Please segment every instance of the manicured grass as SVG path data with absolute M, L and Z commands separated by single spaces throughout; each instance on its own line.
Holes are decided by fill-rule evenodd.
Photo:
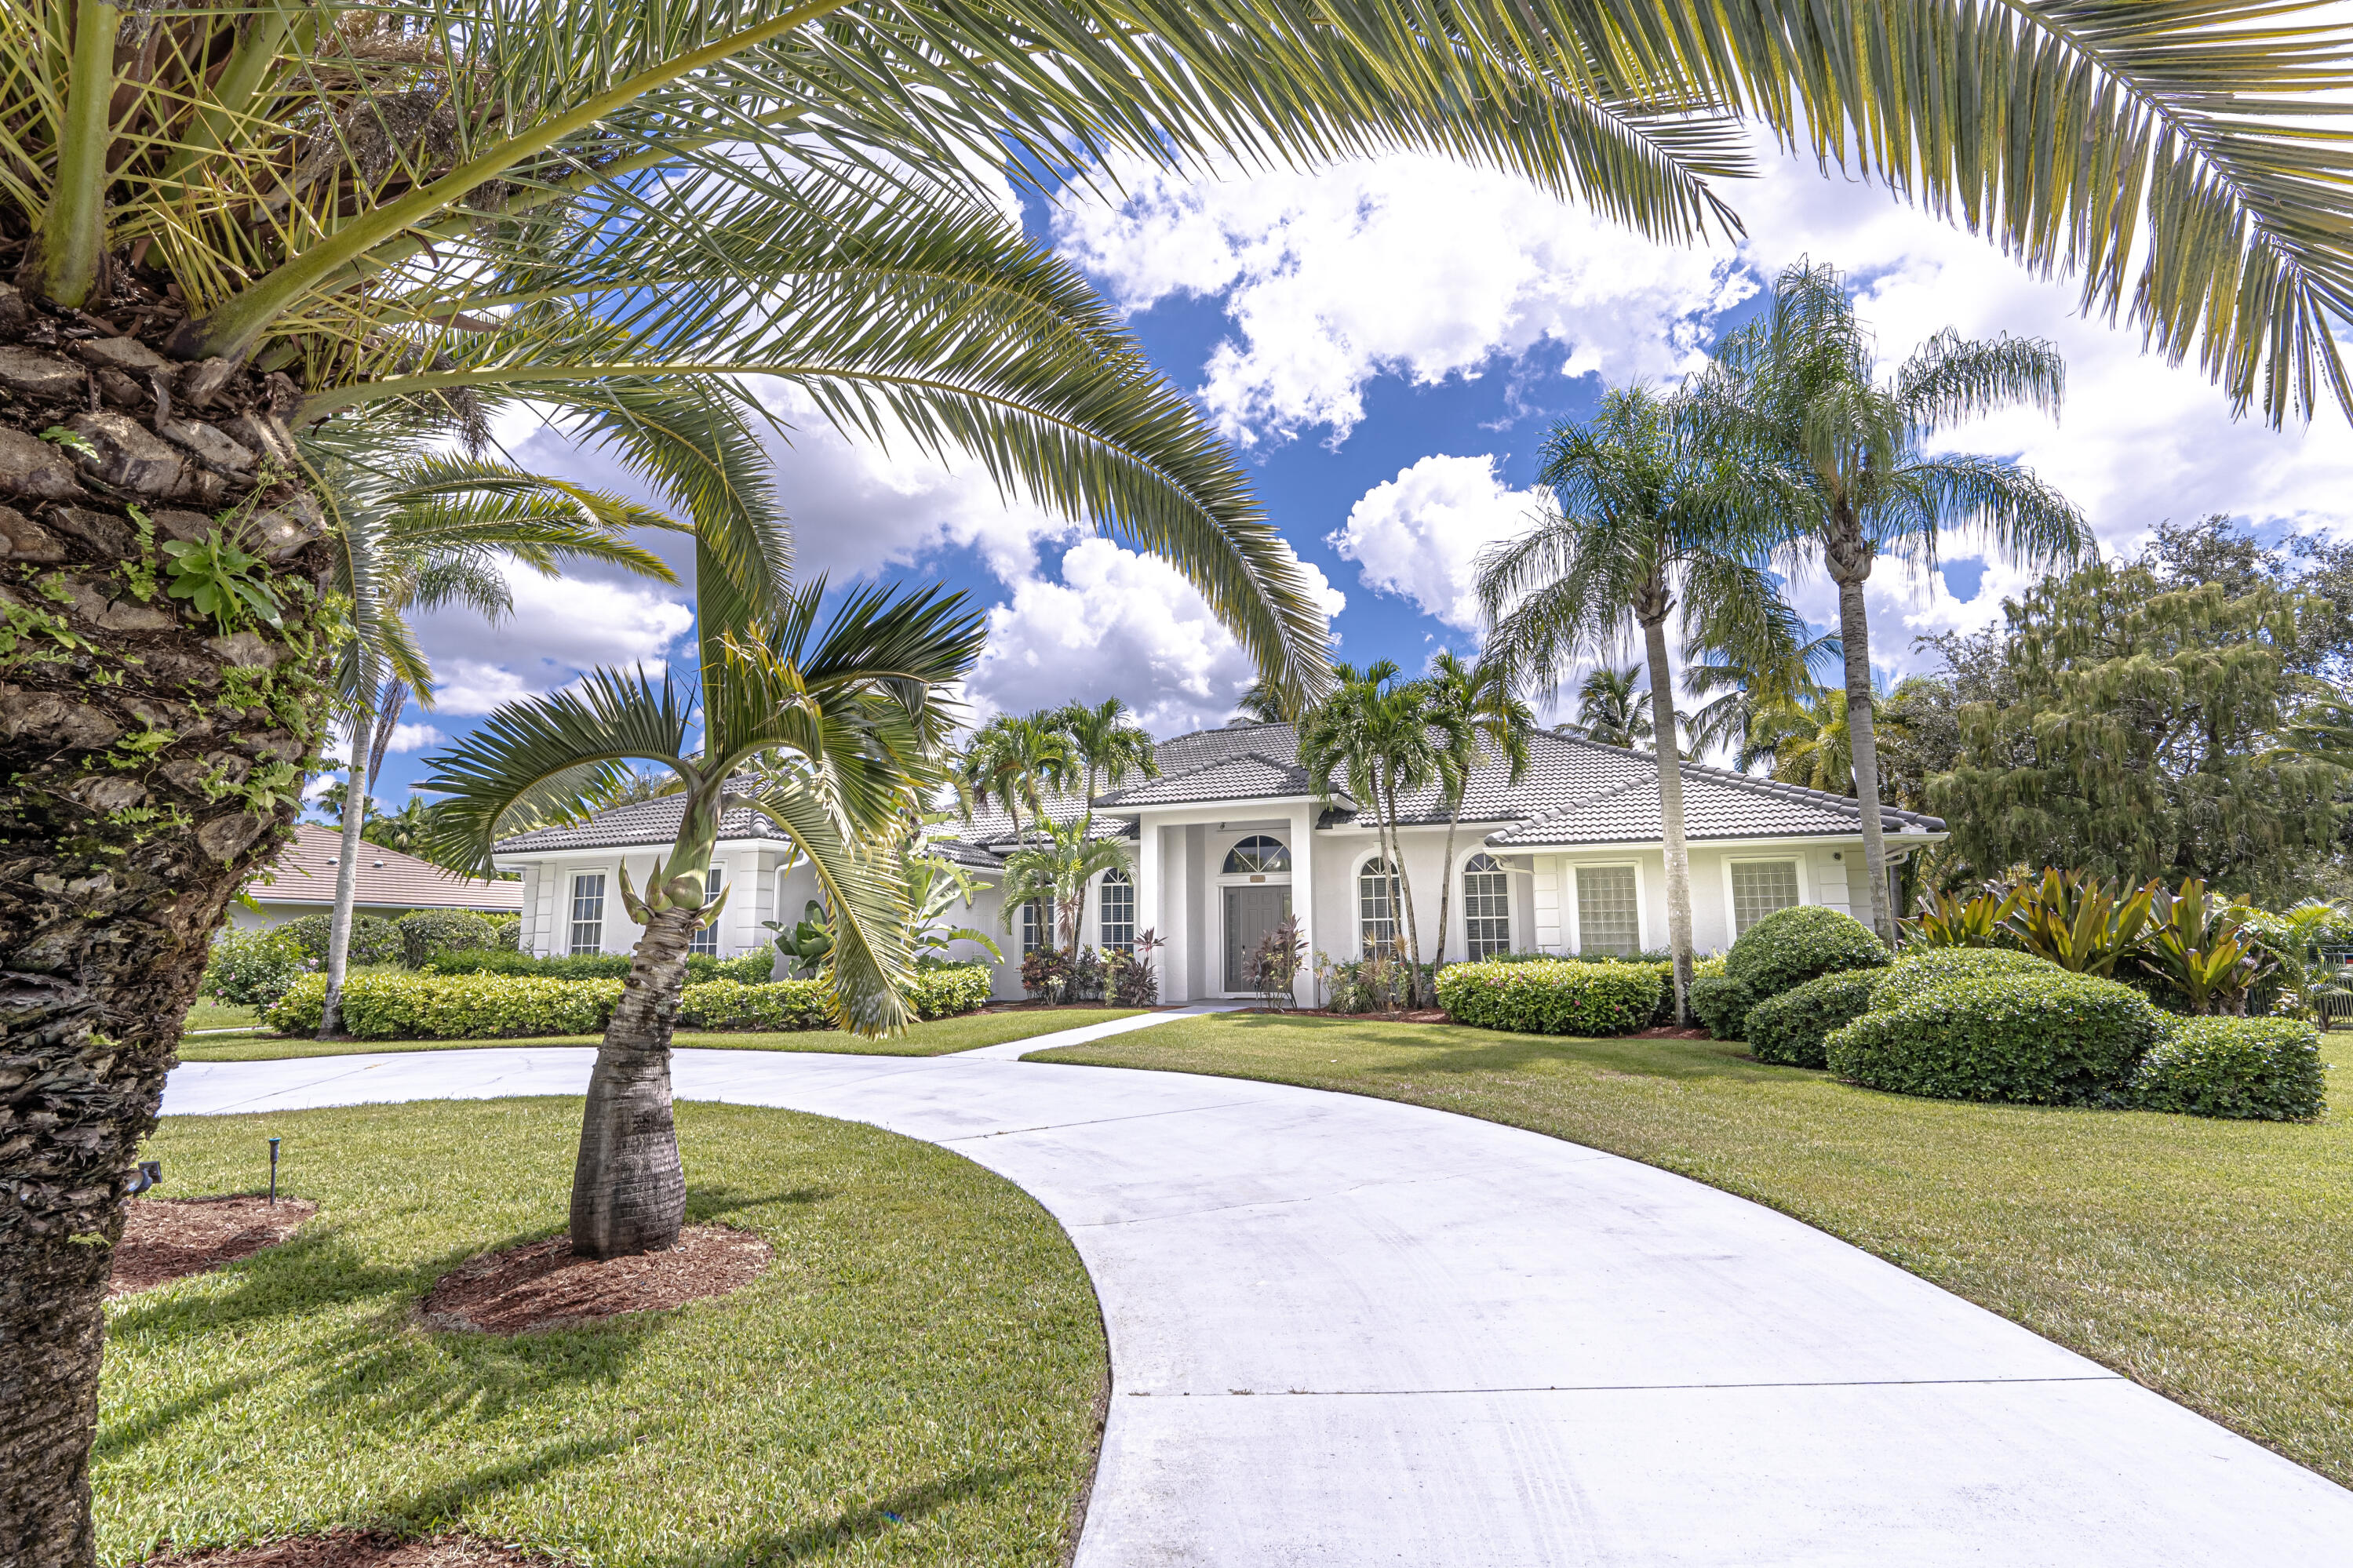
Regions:
M 122 1300 L 111 1307 L 94 1483 L 103 1562 L 129 1563 L 169 1541 L 186 1550 L 353 1526 L 425 1534 L 456 1528 L 597 1568 L 759 1563 L 1050 1565 L 1058 1561 L 1090 1458 L 1107 1362 L 1096 1306 L 1080 1262 L 1057 1225 L 1018 1189 L 946 1151 L 864 1126 L 777 1110 L 687 1103 L 677 1109 L 691 1218 L 756 1230 L 776 1247 L 770 1271 L 736 1295 L 595 1327 L 502 1340 L 422 1331 L 412 1310 L 437 1278 L 469 1257 L 562 1230 L 580 1114 L 578 1100 L 534 1099 L 168 1120 L 146 1152 L 164 1161 L 171 1195 L 254 1190 L 267 1170 L 266 1136 L 282 1136 L 282 1189 L 319 1203 L 319 1214 L 290 1243 L 226 1268 Z
M 2329 1035 L 2333 1112 L 2319 1124 L 2246 1123 L 2149 1113 L 1976 1105 L 1902 1098 L 1843 1085 L 1824 1073 L 1756 1064 L 1739 1046 L 1712 1042 L 1560 1039 L 1435 1026 L 1229 1016 L 1194 1019 L 1040 1054 L 1039 1058 L 1262 1079 L 1395 1099 L 1521 1126 L 1649 1163 L 1765 1203 L 1858 1245 L 2110 1366 L 2343 1483 L 2353 1484 L 2353 1036 Z
M 185 1031 L 259 1026 L 259 1010 L 251 1006 L 228 1004 L 207 998 L 199 998 L 192 1008 L 184 1026 Z
M 899 1056 L 930 1056 L 954 1053 L 1131 1016 L 1136 1009 L 1075 1006 L 1005 1012 L 983 1012 L 914 1025 L 902 1037 L 872 1041 L 834 1031 L 796 1031 L 733 1034 L 680 1030 L 673 1038 L 677 1048 L 807 1051 Z M 532 1046 L 593 1047 L 599 1043 L 596 1036 L 567 1036 L 510 1039 L 447 1039 L 396 1041 L 345 1040 L 323 1042 L 259 1032 L 183 1038 L 178 1054 L 185 1062 L 276 1059 L 321 1056 Z

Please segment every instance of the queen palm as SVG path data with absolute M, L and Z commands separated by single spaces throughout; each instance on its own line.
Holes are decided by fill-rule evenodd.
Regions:
M 1456 881 L 1454 850 L 1464 800 L 1473 773 L 1491 761 L 1502 761 L 1511 784 L 1519 783 L 1529 763 L 1529 739 L 1535 727 L 1533 712 L 1516 692 L 1511 669 L 1501 658 L 1487 658 L 1467 662 L 1448 649 L 1434 656 L 1424 679 L 1431 709 L 1448 715 L 1439 763 L 1442 795 L 1448 806 L 1449 821 L 1441 863 L 1442 884 L 1434 951 L 1442 963 L 1447 946 L 1451 898 Z
M 648 867 L 640 894 L 624 864 L 618 878 L 622 904 L 644 931 L 592 1070 L 572 1196 L 570 1233 L 574 1252 L 596 1258 L 662 1249 L 673 1243 L 683 1217 L 683 1179 L 671 1121 L 668 1051 L 692 933 L 720 914 L 726 895 L 705 904 L 712 852 L 726 814 L 743 809 L 766 820 L 811 867 L 832 914 L 828 999 L 838 1026 L 870 1036 L 894 1032 L 909 1021 L 899 986 L 910 971 L 907 893 L 899 848 L 905 825 L 941 784 L 950 710 L 944 689 L 968 673 L 982 642 L 982 623 L 958 595 L 866 590 L 851 595 L 818 630 L 821 581 L 794 593 L 777 615 L 720 620 L 709 597 L 700 601 L 701 680 L 695 691 L 636 672 L 597 669 L 575 689 L 499 708 L 466 740 L 437 756 L 421 788 L 448 797 L 434 811 L 433 837 L 445 858 L 488 871 L 494 841 L 512 826 L 581 810 L 583 797 L 644 761 L 670 770 L 683 798 L 675 842 Z
M 2036 339 L 1966 340 L 1948 331 L 1928 340 L 1885 383 L 1873 378 L 1876 350 L 1836 272 L 1801 263 L 1785 270 L 1765 311 L 1718 346 L 1693 394 L 1696 422 L 1715 449 L 1736 454 L 1755 475 L 1751 496 L 1776 508 L 1788 537 L 1803 554 L 1818 555 L 1838 589 L 1853 790 L 1859 802 L 1873 928 L 1892 944 L 1896 935 L 1888 887 L 1877 764 L 1865 585 L 1877 557 L 1892 553 L 1916 570 L 1933 568 L 1942 531 L 1971 531 L 2008 558 L 2036 567 L 2073 560 L 2088 546 L 2089 534 L 2076 508 L 2025 468 L 1987 457 L 1928 453 L 1926 445 L 1941 427 L 2021 403 L 2055 414 L 2063 398 L 2065 366 L 2054 347 Z
M 2147 258 L 2129 309 L 2168 354 L 2196 346 L 2233 395 L 2278 417 L 2346 384 L 2332 336 L 2348 271 L 2337 205 L 2348 145 L 2318 108 L 2289 140 L 2266 133 L 2338 72 L 2324 33 L 2222 4 L 2103 13 L 2091 48 L 2080 16 L 1947 1 L 1838 16 L 1758 1 L 1596 9 L 1559 0 L 1433 15 L 1282 0 L 1214 8 L 1176 0 L 1050 6 L 720 0 L 692 6 L 285 4 L 126 8 L 104 0 L 0 0 L 0 339 L 22 349 L 0 433 L 75 426 L 71 454 L 11 442 L 39 512 L 7 567 L 143 584 L 153 561 L 131 507 L 171 537 L 174 587 L 232 609 L 226 627 L 133 595 L 70 667 L 39 660 L 9 669 L 7 847 L 29 880 L 82 891 L 16 906 L 0 928 L 8 973 L 78 978 L 33 986 L 0 1048 L 11 1113 L 38 1127 L 0 1224 L 18 1291 L 0 1325 L 0 1384 L 40 1414 L 0 1491 L 0 1521 L 44 1568 L 91 1560 L 86 1473 L 99 1311 L 122 1195 L 215 922 L 296 811 L 296 789 L 258 759 L 315 756 L 338 616 L 312 595 L 328 552 L 287 425 L 348 411 L 454 406 L 474 420 L 525 396 L 693 479 L 699 542 L 698 593 L 774 611 L 785 593 L 784 550 L 723 389 L 698 430 L 648 415 L 644 399 L 688 376 L 758 371 L 798 384 L 837 425 L 972 452 L 1006 487 L 1120 533 L 1184 570 L 1291 701 L 1317 689 L 1324 633 L 1313 597 L 1221 447 L 1076 277 L 997 214 L 970 150 L 1002 147 L 1018 179 L 1130 157 L 1201 165 L 1225 154 L 1301 163 L 1403 146 L 1486 162 L 1669 238 L 1726 220 L 1710 181 L 1743 167 L 1737 133 L 1693 110 L 1739 109 L 1987 223 L 2039 267 L 2073 267 L 2092 304 L 2116 307 L 2135 249 Z M 226 792 L 186 720 L 227 686 L 271 718 Z
M 1686 665 L 1683 685 L 1687 695 L 1702 700 L 1683 724 L 1694 754 L 1728 748 L 1736 769 L 1746 771 L 1772 760 L 1769 749 L 1757 748 L 1757 716 L 1776 705 L 1804 696 L 1819 685 L 1819 677 L 1840 661 L 1841 654 L 1835 634 L 1821 634 L 1801 644 L 1791 658 L 1738 650 L 1715 650 Z
M 1490 623 L 1489 651 L 1536 677 L 1557 680 L 1582 658 L 1613 654 L 1632 629 L 1641 639 L 1649 683 L 1650 732 L 1656 761 L 1677 1019 L 1686 1018 L 1693 952 L 1689 859 L 1683 807 L 1683 780 L 1666 625 L 1678 611 L 1685 647 L 1757 649 L 1786 658 L 1800 642 L 1802 628 L 1764 563 L 1777 540 L 1770 513 L 1757 509 L 1747 477 L 1703 447 L 1684 428 L 1673 401 L 1638 386 L 1609 391 L 1591 421 L 1562 426 L 1546 441 L 1542 476 L 1557 509 L 1529 531 L 1491 548 L 1481 556 L 1478 592 Z

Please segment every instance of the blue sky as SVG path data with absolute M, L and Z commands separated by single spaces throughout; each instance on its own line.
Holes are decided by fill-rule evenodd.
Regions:
M 2019 458 L 2068 491 L 2111 549 L 2128 549 L 2158 521 L 2225 510 L 2274 533 L 2344 527 L 2353 441 L 2340 418 L 2279 434 L 2239 421 L 2199 374 L 2143 358 L 2136 331 L 2081 317 L 2069 285 L 2028 278 L 1984 243 L 1893 204 L 1883 192 L 1760 148 L 1758 177 L 1727 189 L 1748 226 L 1745 239 L 1699 248 L 1655 246 L 1504 178 L 1414 158 L 1391 158 L 1321 172 L 1193 179 L 1121 170 L 1126 203 L 1026 209 L 1031 229 L 1084 267 L 1123 310 L 1155 363 L 1229 435 L 1279 529 L 1326 588 L 1338 658 L 1419 667 L 1437 647 L 1475 647 L 1467 576 L 1477 549 L 1525 524 L 1539 443 L 1555 423 L 1588 415 L 1605 383 L 1674 379 L 1748 312 L 1774 269 L 1806 256 L 1846 270 L 1891 362 L 1937 328 L 2051 337 L 2070 361 L 2069 403 L 2061 421 L 2008 413 L 1952 434 L 1955 447 Z M 969 689 L 977 712 L 1119 694 L 1164 735 L 1222 720 L 1250 668 L 1197 598 L 1167 568 L 1024 507 L 1005 505 L 972 467 L 851 446 L 809 417 L 790 389 L 771 386 L 772 404 L 798 426 L 777 468 L 804 568 L 843 579 L 937 580 L 965 590 L 991 613 L 991 647 Z M 557 688 L 592 663 L 652 662 L 685 655 L 691 616 L 684 591 L 602 576 L 554 586 L 517 577 L 517 614 L 498 628 L 444 614 L 420 628 L 445 684 L 437 710 L 412 710 L 376 795 L 397 805 L 436 741 L 460 734 L 498 701 Z M 1871 587 L 1874 660 L 1891 679 L 1915 665 L 1914 637 L 1990 623 L 2025 576 L 1955 543 L 1941 579 L 1916 583 L 1883 567 Z M 501 434 L 525 462 L 623 488 L 628 479 L 527 422 Z M 1827 584 L 1799 581 L 1792 598 L 1819 622 L 1831 609 Z

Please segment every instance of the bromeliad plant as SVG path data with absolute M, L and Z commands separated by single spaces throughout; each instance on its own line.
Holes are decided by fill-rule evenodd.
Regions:
M 703 902 L 712 850 L 727 816 L 748 811 L 780 831 L 812 867 L 831 913 L 832 947 L 824 976 L 836 1025 L 864 1036 L 888 1036 L 911 1022 L 901 987 L 912 970 L 901 830 L 944 782 L 944 749 L 951 717 L 945 689 L 969 673 L 982 642 L 982 621 L 958 595 L 863 590 L 850 595 L 818 630 L 822 581 L 801 588 L 774 618 L 727 617 L 723 596 L 702 594 L 702 677 L 699 693 L 682 692 L 672 680 L 598 669 L 575 689 L 500 709 L 465 742 L 437 757 L 424 789 L 448 796 L 434 816 L 441 847 L 487 871 L 493 844 L 508 826 L 581 814 L 585 798 L 617 783 L 631 762 L 653 762 L 676 776 L 682 816 L 674 844 L 646 875 L 643 894 L 622 883 L 631 914 L 645 928 L 591 1076 L 572 1198 L 570 1237 L 575 1253 L 599 1258 L 668 1247 L 682 1224 L 685 1188 L 670 1114 L 669 1049 L 692 935 L 718 906 Z
M 2274 961 L 2262 946 L 2250 924 L 2253 910 L 2245 900 L 2229 900 L 2210 894 L 2204 880 L 2190 877 L 2173 891 L 2153 882 L 2140 895 L 2150 902 L 2149 928 L 2138 960 L 2142 969 L 2166 982 L 2194 1016 L 2220 1012 L 2244 1013 L 2248 992 L 2274 968 Z
M 2019 908 L 2023 889 L 1990 885 L 1966 898 L 1944 889 L 1932 889 L 1921 894 L 1915 915 L 1901 923 L 1903 938 L 1906 946 L 1987 948 L 2010 944 L 2015 939 L 2009 922 Z
M 2163 889 L 2156 883 L 2132 890 L 2084 872 L 2046 868 L 2041 879 L 2020 883 L 2010 894 L 2010 910 L 2001 928 L 2023 950 L 2073 972 L 2113 979 L 2118 964 L 2139 955 L 2154 898 Z

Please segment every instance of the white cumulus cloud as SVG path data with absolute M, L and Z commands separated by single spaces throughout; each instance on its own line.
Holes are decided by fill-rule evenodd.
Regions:
M 1244 444 L 1326 425 L 1336 444 L 1363 418 L 1366 384 L 1388 373 L 1424 384 L 1481 373 L 1497 354 L 1514 358 L 1546 342 L 1564 347 L 1567 375 L 1598 372 L 1614 380 L 1672 374 L 1697 363 L 1707 321 L 1749 291 L 1728 251 L 1658 247 L 1587 210 L 1555 202 L 1513 177 L 1416 155 L 1391 155 L 1308 174 L 1284 171 L 1197 181 L 1162 171 L 1130 171 L 1125 204 L 1074 203 L 1056 214 L 1058 245 L 1105 284 L 1124 308 L 1141 310 L 1172 295 L 1223 296 L 1236 332 L 1214 349 L 1199 395 L 1220 427 Z
M 454 715 L 483 714 L 503 702 L 559 689 L 593 666 L 642 667 L 659 675 L 676 640 L 692 626 L 692 609 L 670 596 L 678 591 L 656 584 L 575 579 L 554 582 L 516 566 L 508 572 L 514 600 L 513 613 L 494 625 L 463 610 L 441 610 L 419 618 L 418 631 L 439 681 L 436 711 Z
M 1360 563 L 1360 578 L 1370 588 L 1411 598 L 1424 612 L 1459 629 L 1475 632 L 1483 625 L 1475 593 L 1475 559 L 1483 546 L 1525 531 L 1539 516 L 1546 497 L 1538 489 L 1512 489 L 1497 476 L 1495 457 L 1432 455 L 1422 458 L 1369 490 L 1354 504 L 1344 526 L 1325 537 L 1343 557 Z

